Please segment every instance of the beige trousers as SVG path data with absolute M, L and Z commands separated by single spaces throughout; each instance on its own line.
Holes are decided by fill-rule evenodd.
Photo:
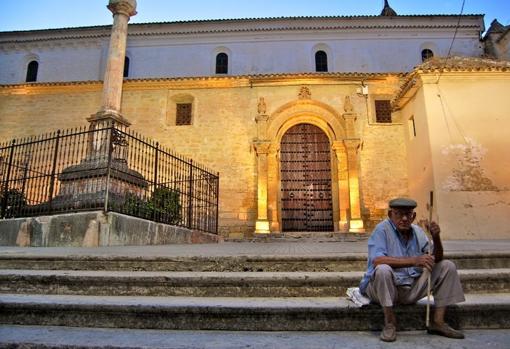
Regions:
M 409 286 L 396 286 L 393 268 L 388 265 L 382 264 L 377 266 L 367 287 L 366 292 L 367 296 L 374 302 L 378 303 L 384 307 L 391 307 L 397 304 L 413 304 L 427 295 L 428 270 L 424 269 L 420 277 L 415 279 L 414 283 Z M 455 264 L 448 260 L 442 260 L 434 265 L 431 275 L 431 290 L 434 297 L 434 303 L 436 307 L 441 307 L 465 301 L 464 294 L 457 271 Z

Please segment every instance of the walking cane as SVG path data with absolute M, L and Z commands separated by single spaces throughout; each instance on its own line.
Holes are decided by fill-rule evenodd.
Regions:
M 427 236 L 428 244 L 428 254 L 430 257 L 431 253 L 431 249 L 432 247 L 431 242 L 429 237 L 431 234 L 430 229 L 430 225 L 432 220 L 433 202 L 433 191 L 430 191 L 429 215 L 428 220 L 427 230 L 428 232 Z M 430 307 L 431 285 L 431 273 L 430 271 L 428 276 L 427 293 L 426 315 L 426 326 L 427 330 L 429 328 L 430 320 Z

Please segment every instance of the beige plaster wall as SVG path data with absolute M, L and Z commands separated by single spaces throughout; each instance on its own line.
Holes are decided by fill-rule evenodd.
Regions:
M 409 150 L 409 176 L 420 180 L 410 185 L 411 193 L 419 199 L 427 198 L 429 190 L 435 190 L 435 219 L 439 220 L 443 230 L 443 236 L 448 239 L 498 239 L 510 237 L 510 150 L 510 121 L 508 114 L 510 107 L 510 74 L 506 72 L 474 72 L 464 73 L 444 73 L 437 84 L 437 75 L 425 75 L 421 77 L 423 86 L 409 104 L 403 109 L 403 114 L 407 117 L 414 113 L 417 124 L 418 136 L 413 141 L 408 138 Z M 416 151 L 423 148 L 423 154 Z M 430 152 L 430 157 L 425 153 Z
M 407 149 L 407 171 L 409 178 L 408 182 L 409 196 L 417 201 L 418 205 L 416 210 L 417 214 L 417 222 L 428 219 L 428 212 L 427 205 L 430 200 L 430 191 L 435 191 L 433 173 L 432 158 L 430 142 L 430 134 L 427 116 L 427 107 L 424 96 L 423 89 L 419 89 L 412 101 L 405 106 L 400 112 L 402 124 L 402 133 Z M 414 119 L 414 131 L 412 123 Z

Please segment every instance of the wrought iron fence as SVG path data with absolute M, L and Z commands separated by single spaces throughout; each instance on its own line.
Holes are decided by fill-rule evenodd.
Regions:
M 160 146 L 159 143 L 128 130 L 116 124 L 103 122 L 80 128 L 64 130 L 38 136 L 13 140 L 0 145 L 0 218 L 10 218 L 102 209 L 160 222 L 217 234 L 218 212 L 219 175 L 201 165 Z

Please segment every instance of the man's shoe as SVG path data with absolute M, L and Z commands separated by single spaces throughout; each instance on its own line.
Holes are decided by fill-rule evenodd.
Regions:
M 440 325 L 434 324 L 436 323 L 431 323 L 431 324 L 427 330 L 428 333 L 442 336 L 450 338 L 460 339 L 464 339 L 464 334 L 460 331 L 456 330 L 452 328 L 446 323 L 444 323 Z
M 396 340 L 396 327 L 394 324 L 390 323 L 389 323 L 385 325 L 381 333 L 380 338 L 383 341 L 388 342 L 392 342 Z

